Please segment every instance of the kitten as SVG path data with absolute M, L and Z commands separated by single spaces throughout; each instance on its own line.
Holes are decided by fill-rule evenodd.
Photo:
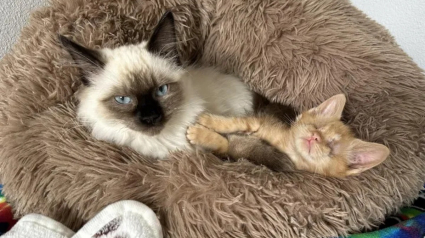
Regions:
M 191 143 L 203 146 L 219 153 L 225 153 L 230 149 L 227 139 L 218 133 L 248 132 L 272 145 L 281 152 L 286 153 L 298 169 L 312 172 L 328 176 L 341 177 L 356 175 L 381 163 L 386 159 L 390 152 L 388 148 L 381 144 L 366 142 L 356 138 L 348 127 L 340 120 L 346 99 L 343 93 L 330 98 L 318 106 L 300 114 L 292 125 L 288 126 L 272 117 L 247 117 L 243 118 L 231 117 L 225 117 L 207 114 L 202 115 L 197 122 L 201 125 L 192 126 L 188 129 L 187 136 Z
M 186 138 L 186 131 L 188 126 L 194 123 L 201 113 L 206 112 L 226 116 L 246 116 L 252 112 L 254 95 L 245 84 L 235 77 L 223 74 L 211 68 L 201 68 L 183 67 L 178 56 L 176 45 L 176 35 L 174 27 L 174 19 L 172 13 L 168 12 L 162 17 L 149 40 L 136 45 L 123 46 L 113 49 L 92 50 L 84 47 L 60 35 L 61 42 L 69 52 L 83 73 L 83 84 L 77 96 L 79 103 L 77 112 L 78 118 L 90 131 L 95 138 L 120 145 L 127 146 L 144 155 L 164 160 L 172 151 L 192 149 Z

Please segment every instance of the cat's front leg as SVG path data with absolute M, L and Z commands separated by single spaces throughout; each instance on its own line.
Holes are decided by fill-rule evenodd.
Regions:
M 247 132 L 245 133 L 256 132 L 260 128 L 261 122 L 261 118 L 253 117 L 225 117 L 216 115 L 208 114 L 203 114 L 198 118 L 198 123 L 219 133 L 224 133 L 226 134 L 238 132 Z
M 290 134 L 289 130 L 285 124 L 279 123 L 272 119 L 263 122 L 260 128 L 254 133 L 252 135 L 264 141 L 265 141 L 276 148 L 280 151 L 285 153 L 290 140 Z
M 187 133 L 187 138 L 192 145 L 195 145 L 219 154 L 226 154 L 229 148 L 229 144 L 227 139 L 221 135 L 201 125 L 197 124 L 188 128 Z

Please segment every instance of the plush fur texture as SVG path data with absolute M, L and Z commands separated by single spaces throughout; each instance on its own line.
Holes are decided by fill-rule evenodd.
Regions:
M 51 6 L 35 13 L 13 51 L 0 62 L 0 174 L 6 195 L 19 215 L 34 212 L 49 216 L 75 229 L 107 205 L 121 199 L 134 199 L 150 205 L 159 215 L 166 235 L 173 237 L 309 237 L 342 235 L 378 224 L 387 214 L 412 201 L 423 184 L 425 176 L 425 95 L 425 81 L 423 73 L 396 44 L 387 31 L 351 6 L 348 0 L 274 0 L 232 1 L 210 0 L 193 1 L 179 0 L 134 1 L 127 0 L 52 0 Z M 251 88 L 275 101 L 290 104 L 299 110 L 307 109 L 338 93 L 348 95 L 345 118 L 359 138 L 387 145 L 393 153 L 383 164 L 350 179 L 328 178 L 305 172 L 274 173 L 246 162 L 226 163 L 209 154 L 193 154 L 175 153 L 171 159 L 156 163 L 130 150 L 94 140 L 76 120 L 74 93 L 81 83 L 78 69 L 64 64 L 68 54 L 59 44 L 56 34 L 61 33 L 89 47 L 109 47 L 139 42 L 149 36 L 153 27 L 165 10 L 178 5 L 175 11 L 181 59 L 214 66 L 241 77 Z

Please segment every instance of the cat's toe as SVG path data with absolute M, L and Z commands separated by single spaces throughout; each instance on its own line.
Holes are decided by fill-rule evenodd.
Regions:
M 194 129 L 192 126 L 188 128 L 186 135 L 186 137 L 191 144 L 193 144 L 192 142 L 194 141 L 195 133 L 194 134 Z
M 196 124 L 198 125 L 190 126 L 187 130 L 186 136 L 188 140 L 191 144 L 198 144 L 199 142 L 199 135 L 202 131 L 204 128 L 200 125 Z

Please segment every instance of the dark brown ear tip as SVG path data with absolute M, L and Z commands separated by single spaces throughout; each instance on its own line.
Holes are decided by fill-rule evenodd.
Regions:
M 174 22 L 174 17 L 172 12 L 168 10 L 162 15 L 162 16 L 158 22 L 152 34 L 151 39 L 149 42 L 149 46 L 152 42 L 151 43 L 152 39 L 156 40 L 156 37 L 159 33 L 163 27 L 161 26 L 167 25 L 171 26 L 173 33 L 173 35 L 175 35 L 174 28 L 175 23 Z
M 174 15 L 172 11 L 171 10 L 167 10 L 163 15 L 161 18 L 161 19 L 165 19 L 166 18 L 170 19 L 174 21 Z
M 83 46 L 62 35 L 58 34 L 58 39 L 61 44 L 65 50 L 69 53 L 77 65 L 83 72 L 81 79 L 83 84 L 89 87 L 90 82 L 86 76 L 104 67 L 105 63 L 100 51 L 90 49 Z
M 174 15 L 172 11 L 168 10 L 162 15 L 162 16 L 159 21 L 157 25 L 161 25 L 162 23 L 167 22 L 173 26 L 173 28 L 175 23 L 174 16 Z
M 68 38 L 60 34 L 58 34 L 58 38 L 60 43 L 65 46 L 70 45 L 72 41 Z
M 68 49 L 75 48 L 79 46 L 79 45 L 67 37 L 64 36 L 59 34 L 58 37 L 59 41 L 63 47 L 67 48 Z
M 177 39 L 176 35 L 174 17 L 172 11 L 166 11 L 162 16 L 159 21 L 155 27 L 147 45 L 147 50 L 151 53 L 170 59 L 176 64 L 180 66 L 181 64 L 177 48 Z

